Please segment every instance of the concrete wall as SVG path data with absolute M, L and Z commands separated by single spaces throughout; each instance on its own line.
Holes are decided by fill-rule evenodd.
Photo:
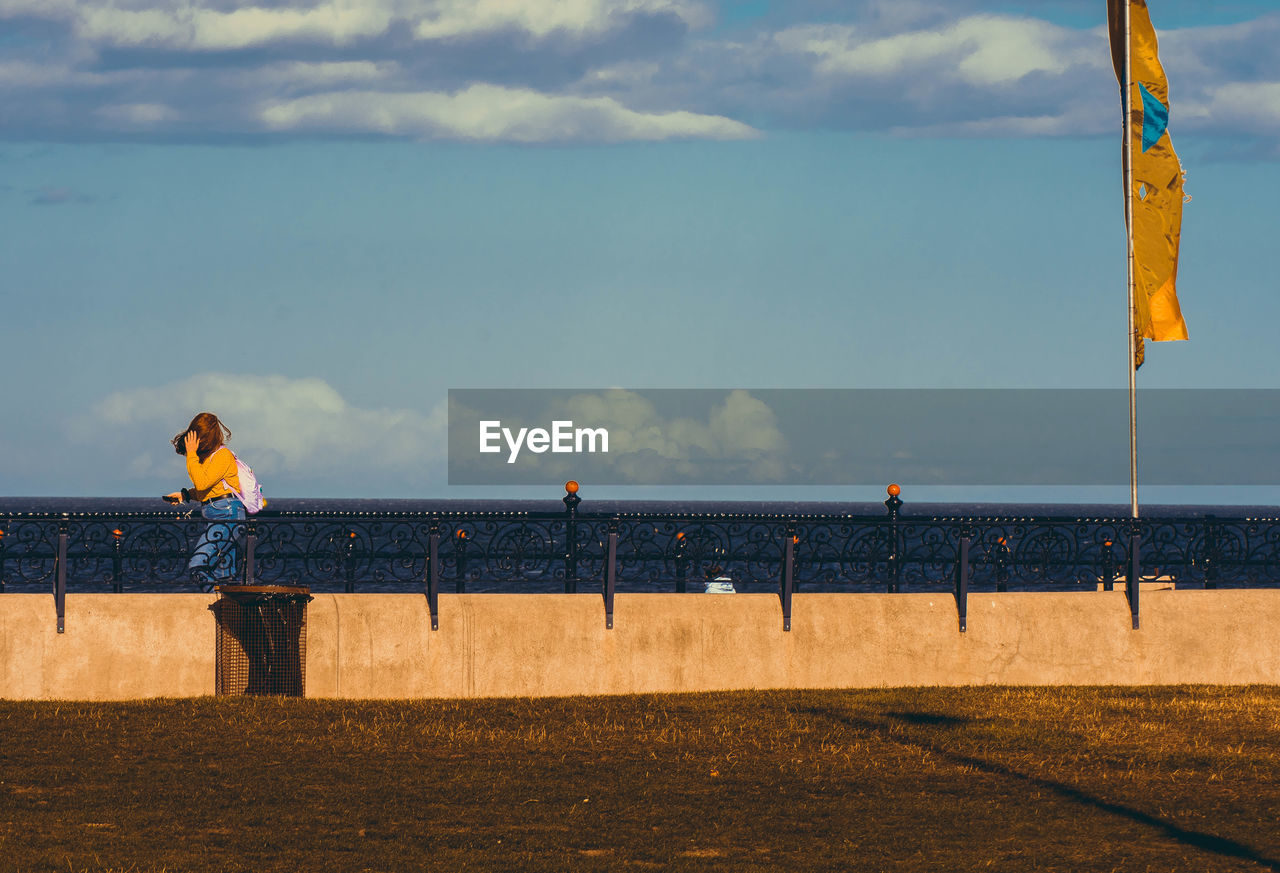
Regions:
M 967 633 L 959 633 L 954 600 L 947 594 L 800 594 L 795 597 L 791 633 L 783 632 L 778 598 L 772 595 L 620 594 L 616 598 L 614 630 L 607 630 L 599 595 L 441 595 L 439 631 L 432 631 L 424 596 L 390 594 L 318 594 L 309 607 L 307 696 L 369 698 L 531 696 L 756 688 L 995 684 L 1075 684 L 1280 683 L 1280 590 L 1144 591 L 1141 630 L 1133 631 L 1123 592 L 970 594 Z M 14 699 L 122 699 L 213 694 L 215 637 L 210 594 L 75 594 L 67 597 L 66 633 L 57 634 L 51 595 L 0 594 L 0 697 Z

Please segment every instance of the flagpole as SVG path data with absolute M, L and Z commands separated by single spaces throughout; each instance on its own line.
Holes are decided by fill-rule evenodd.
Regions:
M 1124 123 L 1123 127 L 1124 149 L 1126 229 L 1127 245 L 1127 315 L 1128 355 L 1127 359 L 1129 412 L 1130 500 L 1131 518 L 1138 518 L 1136 418 L 1136 362 L 1134 263 L 1133 205 L 1132 106 L 1131 21 L 1131 0 L 1124 0 Z

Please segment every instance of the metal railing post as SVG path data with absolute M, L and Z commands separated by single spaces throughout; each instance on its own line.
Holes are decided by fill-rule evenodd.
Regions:
M 59 522 L 59 531 L 54 584 L 54 592 L 57 633 L 62 634 L 65 630 L 65 608 L 68 552 L 69 538 L 69 517 L 65 512 Z
M 687 542 L 684 532 L 677 532 L 676 537 L 675 570 L 676 574 L 676 593 L 687 593 L 687 582 L 688 558 L 686 550 Z
M 792 589 L 793 593 L 799 592 L 801 587 L 801 561 L 799 545 L 799 538 L 797 533 L 793 533 L 791 538 L 793 546 L 792 581 Z
M 0 529 L 0 593 L 4 593 L 6 589 L 5 568 L 5 545 L 4 541 L 5 533 L 5 529 Z
M 343 562 L 344 566 L 344 576 L 345 582 L 344 589 L 346 593 L 353 593 L 355 589 L 355 546 L 357 534 L 353 531 L 348 531 L 347 540 L 345 546 Z
M 1117 563 L 1112 549 L 1113 545 L 1112 541 L 1108 540 L 1103 543 L 1105 550 L 1102 557 L 1101 580 L 1104 591 L 1114 591 L 1114 582 L 1117 575 Z
M 1219 562 L 1219 526 L 1214 515 L 1207 515 L 1205 520 L 1204 553 L 1204 588 L 1209 589 L 1216 589 L 1218 584 Z
M 257 534 L 257 522 L 251 520 L 246 523 L 246 550 L 245 573 L 245 584 L 251 585 L 255 584 L 256 574 L 255 558 Z
M 113 542 L 113 557 L 112 586 L 113 593 L 122 593 L 123 589 L 122 544 L 123 531 L 118 528 L 112 530 Z
M 1001 536 L 996 551 L 996 574 L 997 592 L 1007 592 L 1010 575 L 1009 565 L 1011 554 L 1005 538 Z
M 579 485 L 576 481 L 570 480 L 564 485 L 566 493 L 562 500 L 566 508 L 567 517 L 566 524 L 566 549 L 564 558 L 565 578 L 565 593 L 577 593 L 577 508 L 582 499 L 578 495 Z
M 456 566 L 455 593 L 465 593 L 468 558 L 468 536 L 465 529 L 457 529 L 456 534 L 455 546 Z
M 794 564 L 796 537 L 796 522 L 788 521 L 785 526 L 784 545 L 782 560 L 782 572 L 780 582 L 780 593 L 783 616 L 783 630 L 788 633 L 791 629 L 792 603 L 794 584 Z
M 438 611 L 440 572 L 438 551 L 440 535 L 440 525 L 438 520 L 433 520 L 430 525 L 426 573 L 426 594 L 428 601 L 432 631 L 438 630 Z
M 899 511 L 904 502 L 899 498 L 900 486 L 895 483 L 887 487 L 888 498 L 884 503 L 889 513 L 889 573 L 890 577 L 887 586 L 888 593 L 898 593 L 900 589 L 902 569 L 901 540 L 899 529 Z
M 608 526 L 607 559 L 605 576 L 603 582 L 603 593 L 606 615 L 606 629 L 613 629 L 614 598 L 616 586 L 617 568 L 617 551 L 619 518 L 615 516 L 610 519 Z

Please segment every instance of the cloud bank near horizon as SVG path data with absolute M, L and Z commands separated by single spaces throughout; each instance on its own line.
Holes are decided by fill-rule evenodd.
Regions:
M 981 12 L 977 4 L 855 2 L 833 11 L 802 2 L 762 17 L 733 21 L 713 4 L 691 0 L 327 0 L 190 0 L 0 0 L 0 17 L 10 37 L 0 46 L 0 106 L 9 140 L 224 141 L 378 136 L 398 139 L 527 143 L 605 143 L 683 139 L 743 139 L 772 130 L 837 129 L 886 132 L 907 136 L 1063 136 L 1114 132 L 1118 110 L 1103 24 L 1071 27 L 1029 14 Z M 1239 24 L 1161 30 L 1162 54 L 1173 85 L 1175 131 L 1250 140 L 1273 152 L 1280 139 L 1280 60 L 1272 50 L 1280 34 L 1280 12 Z
M 181 480 L 186 472 L 166 441 L 200 411 L 213 411 L 233 432 L 229 443 L 258 473 L 269 495 L 287 493 L 299 483 L 321 494 L 327 482 L 344 491 L 362 480 L 426 488 L 438 485 L 444 478 L 447 414 L 443 400 L 431 410 L 361 408 L 349 402 L 324 379 L 244 374 L 204 373 L 163 385 L 118 391 L 104 397 L 87 416 L 70 423 L 67 436 L 73 444 L 95 444 L 96 463 L 114 465 L 138 482 Z

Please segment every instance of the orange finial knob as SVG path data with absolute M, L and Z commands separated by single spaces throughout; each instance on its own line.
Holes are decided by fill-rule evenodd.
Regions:
M 460 528 L 457 532 L 457 537 L 461 539 L 466 539 L 467 535 L 466 531 Z
M 675 535 L 677 539 L 684 539 L 685 535 L 684 532 L 679 532 Z
M 900 486 L 896 483 L 891 483 L 893 484 L 888 485 L 887 490 L 888 495 L 896 497 L 900 494 L 901 490 Z
M 569 480 L 564 484 L 565 491 L 570 494 L 576 494 L 579 489 L 579 483 L 574 480 Z
M 122 530 L 117 528 L 112 531 L 113 536 L 117 539 L 121 538 L 123 534 Z

